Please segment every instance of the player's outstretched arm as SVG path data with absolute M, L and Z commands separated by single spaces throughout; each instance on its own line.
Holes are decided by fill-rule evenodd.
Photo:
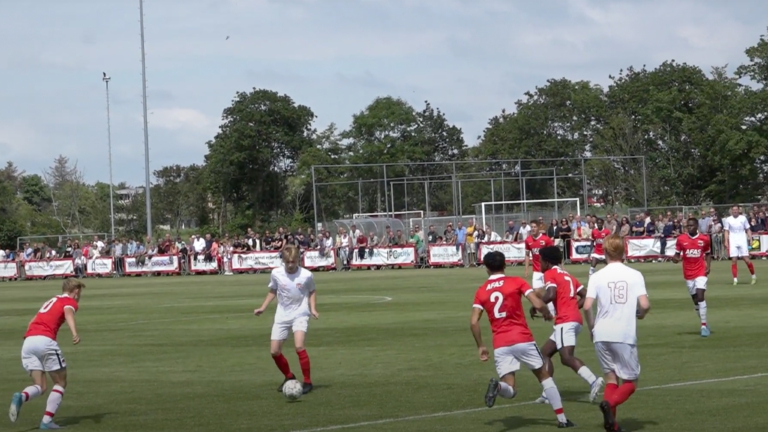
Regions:
M 80 339 L 76 328 L 75 313 L 73 308 L 69 307 L 64 307 L 65 320 L 72 334 L 73 344 L 77 345 L 80 341 Z
M 483 342 L 481 329 L 480 326 L 480 318 L 482 317 L 483 311 L 480 307 L 473 307 L 473 309 L 470 321 L 470 328 L 478 349 L 479 355 L 481 361 L 487 361 L 489 357 L 489 353 Z
M 535 293 L 532 289 L 531 291 L 526 294 L 526 297 L 530 302 L 535 309 L 544 317 L 545 321 L 550 321 L 553 319 L 552 315 L 547 306 Z
M 637 318 L 642 320 L 647 314 L 650 310 L 650 303 L 647 295 L 642 295 L 638 297 L 638 301 Z
M 525 265 L 524 276 L 527 277 L 529 273 L 529 268 L 531 257 L 531 252 L 528 250 L 526 250 L 525 255 Z
M 556 295 L 556 286 L 554 285 L 547 285 L 546 290 L 541 299 L 543 303 L 548 304 L 550 303 L 555 299 Z
M 254 311 L 254 315 L 259 316 L 264 313 L 264 312 L 269 305 L 276 297 L 276 290 L 270 290 L 267 295 L 261 307 L 257 309 Z

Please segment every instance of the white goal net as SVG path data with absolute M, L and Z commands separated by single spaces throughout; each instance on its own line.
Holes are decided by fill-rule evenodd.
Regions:
M 560 198 L 558 199 L 511 201 L 485 202 L 475 205 L 476 216 L 482 227 L 490 226 L 493 231 L 503 236 L 509 221 L 514 221 L 518 227 L 522 221 L 528 222 L 541 219 L 547 228 L 553 219 L 560 219 L 572 214 L 576 215 L 580 214 L 580 198 Z

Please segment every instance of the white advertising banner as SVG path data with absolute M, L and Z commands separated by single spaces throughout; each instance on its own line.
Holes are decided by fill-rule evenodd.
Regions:
M 627 259 L 654 259 L 661 258 L 661 239 L 658 237 L 625 237 L 625 254 Z M 673 257 L 675 254 L 676 239 L 671 237 L 667 239 L 664 257 Z
M 72 259 L 55 259 L 51 260 L 29 261 L 24 263 L 25 278 L 42 278 L 51 276 L 56 277 L 67 277 L 74 276 L 74 263 Z
M 114 261 L 112 257 L 99 257 L 88 260 L 86 266 L 86 274 L 89 276 L 95 275 L 96 276 L 100 275 L 102 276 L 111 275 L 114 270 Z
M 193 255 L 188 256 L 190 261 L 189 268 L 190 272 L 195 273 L 215 273 L 219 271 L 218 260 L 215 258 L 210 261 L 206 261 L 204 255 L 200 254 L 196 260 Z
M 377 247 L 373 248 L 372 253 L 370 248 L 366 250 L 365 258 L 360 261 L 358 253 L 353 253 L 350 267 L 390 266 L 410 266 L 415 264 L 417 257 L 416 248 L 412 246 L 404 247 Z
M 251 251 L 253 252 L 239 253 L 232 253 L 232 271 L 237 272 L 257 271 L 274 269 L 283 265 L 278 251 Z
M 124 257 L 124 273 L 127 275 L 153 273 L 179 273 L 179 257 L 172 255 L 157 255 L 150 257 L 146 257 L 143 263 L 139 263 L 136 257 Z
M 490 252 L 497 251 L 501 252 L 505 255 L 507 263 L 520 263 L 525 261 L 525 246 L 524 242 L 516 242 L 512 243 L 508 242 L 489 242 L 489 243 L 480 243 L 480 260 L 482 260 L 485 255 Z
M 455 245 L 433 245 L 428 246 L 428 262 L 430 266 L 439 265 L 458 265 L 462 264 L 462 245 L 458 250 Z
M 335 250 L 324 251 L 326 252 L 323 256 L 319 250 L 305 250 L 303 256 L 302 266 L 310 270 L 318 268 L 335 267 L 336 263 Z
M 768 256 L 768 233 L 760 233 L 758 234 L 753 234 L 751 241 L 749 245 L 750 249 L 750 254 L 758 256 Z
M 0 279 L 14 279 L 18 278 L 18 267 L 16 261 L 0 261 Z
M 591 240 L 572 240 L 570 243 L 570 261 L 575 263 L 589 261 L 593 250 L 592 244 Z

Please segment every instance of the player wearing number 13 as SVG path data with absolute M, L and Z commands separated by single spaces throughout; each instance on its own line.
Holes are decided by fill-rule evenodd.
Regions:
M 604 398 L 600 405 L 606 431 L 621 431 L 616 421 L 616 407 L 626 402 L 635 390 L 640 371 L 637 348 L 636 319 L 643 319 L 650 309 L 644 279 L 641 273 L 623 264 L 624 248 L 623 240 L 617 235 L 613 234 L 605 239 L 604 247 L 608 264 L 589 279 L 586 297 L 583 307 L 588 326 L 592 334 L 597 356 L 603 370 L 606 383 Z M 594 302 L 597 302 L 597 314 L 593 317 L 592 308 Z
M 61 326 L 66 322 L 72 334 L 72 340 L 75 345 L 80 342 L 75 323 L 75 314 L 84 284 L 76 279 L 65 279 L 62 288 L 62 294 L 52 298 L 43 305 L 28 326 L 21 352 L 22 364 L 34 383 L 13 396 L 9 412 L 10 421 L 15 423 L 23 405 L 33 399 L 45 393 L 47 385 L 46 372 L 50 376 L 54 384 L 46 404 L 46 410 L 39 429 L 61 429 L 52 420 L 62 401 L 67 383 L 67 366 L 56 339 Z
M 695 310 L 700 319 L 701 325 L 701 337 L 708 337 L 710 333 L 707 321 L 707 304 L 705 300 L 705 292 L 707 288 L 707 279 L 711 265 L 710 242 L 709 237 L 698 232 L 698 220 L 690 217 L 687 222 L 687 233 L 678 237 L 676 241 L 676 253 L 672 259 L 675 263 L 680 262 L 682 256 L 683 273 L 689 293 L 692 298 Z
M 479 321 L 484 311 L 488 314 L 492 332 L 494 351 L 493 355 L 499 379 L 491 378 L 484 400 L 487 406 L 492 408 L 498 395 L 508 399 L 515 398 L 515 372 L 520 369 L 521 363 L 531 370 L 540 382 L 549 401 L 556 414 L 559 428 L 569 428 L 575 425 L 566 418 L 563 410 L 561 397 L 554 381 L 544 367 L 544 361 L 527 324 L 521 300 L 524 295 L 546 319 L 551 320 L 552 316 L 546 306 L 522 278 L 505 276 L 505 255 L 500 252 L 492 252 L 485 255 L 483 259 L 489 278 L 476 292 L 471 319 L 470 327 L 477 346 L 481 361 L 488 361 L 489 353 L 483 342 Z

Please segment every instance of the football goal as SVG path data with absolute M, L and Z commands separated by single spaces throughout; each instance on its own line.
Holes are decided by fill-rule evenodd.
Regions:
M 476 215 L 483 227 L 489 226 L 493 231 L 501 235 L 506 229 L 509 221 L 514 221 L 518 227 L 521 221 L 542 220 L 546 226 L 550 226 L 551 220 L 566 217 L 570 214 L 580 215 L 580 198 L 559 198 L 557 199 L 484 202 L 475 205 Z
M 415 219 L 423 219 L 424 215 L 424 211 L 418 210 L 412 211 L 401 211 L 389 212 L 367 213 L 359 213 L 353 214 L 353 219 L 374 218 L 391 218 L 404 220 Z

